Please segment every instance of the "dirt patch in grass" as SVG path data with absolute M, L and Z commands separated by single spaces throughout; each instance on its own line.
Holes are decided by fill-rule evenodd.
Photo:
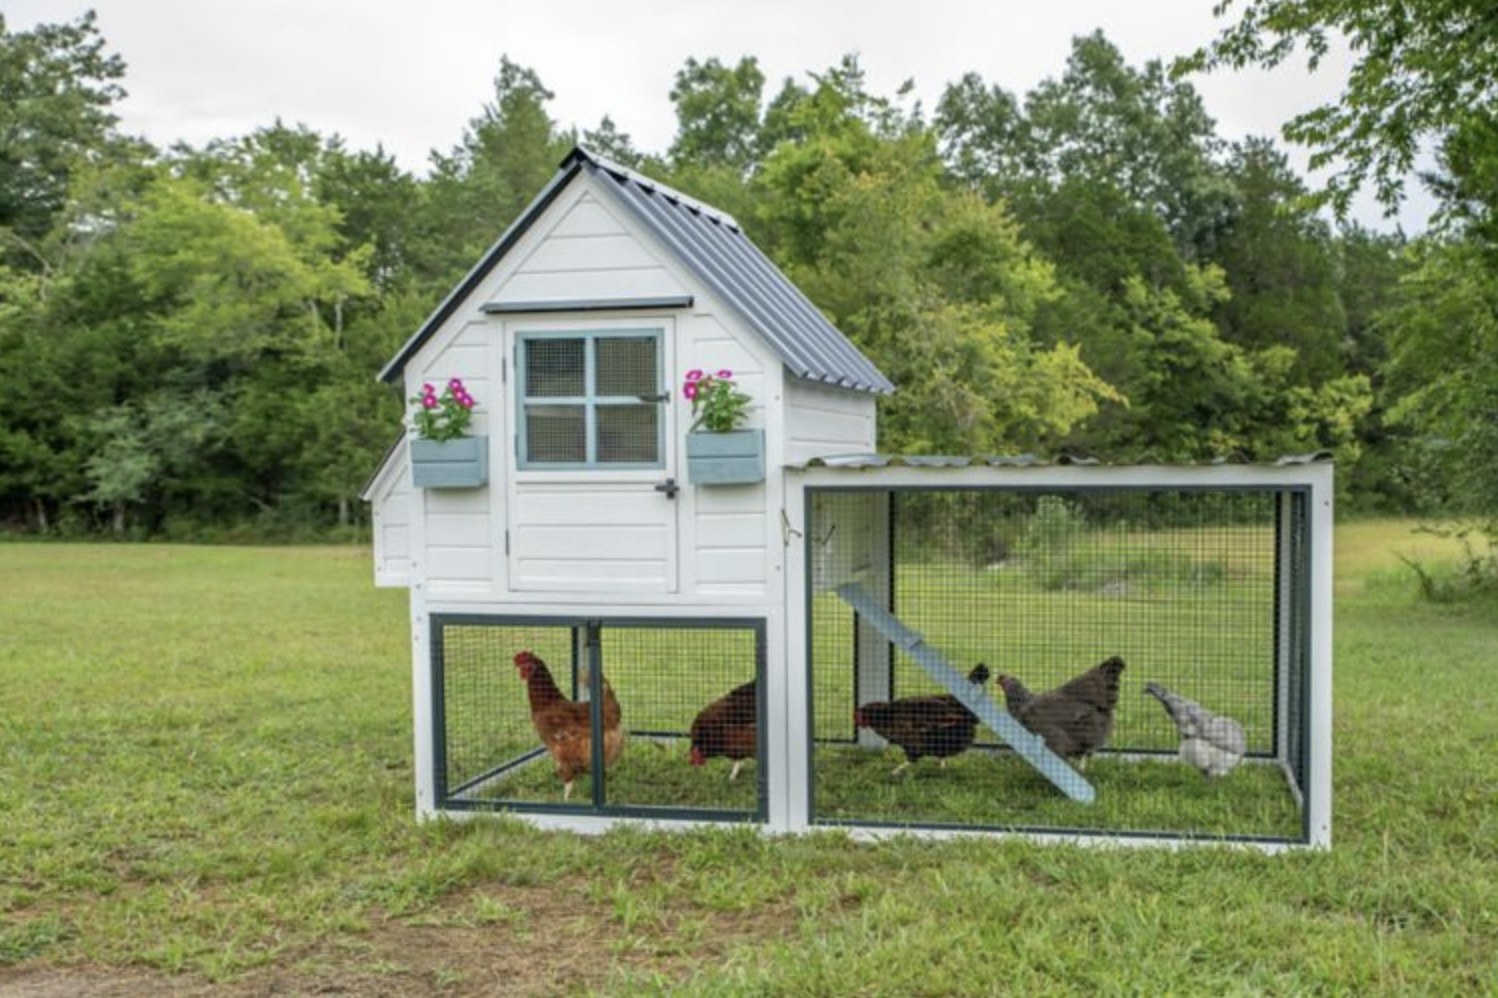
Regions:
M 201 981 L 167 977 L 145 971 L 82 966 L 68 968 L 46 967 L 0 970 L 0 998 L 137 998 L 149 995 L 164 998 L 202 998 L 215 993 L 212 986 Z
M 596 899 L 584 882 L 529 888 L 489 885 L 457 892 L 416 916 L 377 921 L 366 934 L 340 936 L 301 953 L 286 955 L 273 967 L 217 984 L 194 975 L 168 976 L 141 970 L 91 966 L 45 967 L 0 974 L 0 998 L 132 998 L 136 996 L 260 998 L 289 995 L 333 995 L 351 998 L 401 998 L 421 996 L 547 996 L 609 991 L 613 974 L 626 970 L 680 981 L 701 967 L 721 964 L 733 949 L 787 936 L 796 919 L 790 903 L 777 903 L 745 912 L 716 912 L 679 897 L 637 909 L 631 904 Z

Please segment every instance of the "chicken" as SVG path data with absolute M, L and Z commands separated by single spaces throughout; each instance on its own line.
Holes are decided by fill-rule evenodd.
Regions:
M 734 689 L 698 712 L 690 728 L 690 758 L 692 766 L 703 766 L 712 758 L 726 758 L 734 761 L 728 780 L 736 780 L 744 760 L 756 758 L 758 746 L 758 706 L 756 682 L 750 681 Z
M 557 775 L 564 782 L 563 801 L 569 799 L 576 775 L 590 770 L 592 759 L 592 740 L 589 703 L 570 701 L 562 695 L 545 663 L 530 651 L 523 651 L 515 655 L 514 662 L 527 687 L 532 721 L 537 733 L 553 759 Z M 603 754 L 605 767 L 613 765 L 622 753 L 625 738 L 620 704 L 606 679 L 603 683 L 602 721 L 603 731 Z
M 1173 693 L 1152 681 L 1144 686 L 1144 692 L 1159 700 L 1175 724 L 1181 739 L 1178 753 L 1181 761 L 1197 768 L 1208 779 L 1225 775 L 1238 765 L 1246 751 L 1247 744 L 1245 730 L 1238 721 L 1213 713 L 1195 702 Z
M 900 747 L 907 759 L 891 773 L 897 775 L 924 756 L 937 757 L 944 768 L 946 759 L 966 751 L 974 741 L 978 720 L 953 694 L 903 697 L 894 701 L 865 703 L 855 711 L 854 720 L 857 728 L 870 728 L 888 741 Z M 980 662 L 969 674 L 968 681 L 976 686 L 986 682 L 990 674 L 988 667 Z
M 1026 728 L 1043 739 L 1052 752 L 1064 758 L 1078 759 L 1084 767 L 1088 755 L 1106 746 L 1113 727 L 1113 715 L 1118 699 L 1121 673 L 1126 666 L 1122 658 L 1114 656 L 1052 691 L 1034 695 L 1014 676 L 999 674 L 997 681 L 1004 691 L 1009 712 Z

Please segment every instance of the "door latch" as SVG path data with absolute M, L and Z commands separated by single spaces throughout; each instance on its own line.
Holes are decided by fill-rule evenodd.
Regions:
M 657 483 L 654 487 L 655 492 L 663 493 L 668 499 L 674 499 L 676 494 L 680 489 L 674 478 L 667 478 L 663 482 Z

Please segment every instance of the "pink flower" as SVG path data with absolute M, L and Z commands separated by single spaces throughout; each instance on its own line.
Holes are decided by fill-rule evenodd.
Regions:
M 717 378 L 727 379 L 732 377 L 732 373 L 731 370 L 725 369 L 720 369 L 717 373 Z
M 453 377 L 448 383 L 448 387 L 452 389 L 456 392 L 461 392 L 463 389 L 463 384 L 460 378 Z
M 683 394 L 686 399 L 691 400 L 695 400 L 698 392 L 698 385 L 695 383 L 689 383 L 683 387 Z
M 437 407 L 438 403 L 436 397 L 429 395 L 422 399 L 423 408 L 430 409 Z
M 425 383 L 422 387 L 422 393 L 429 396 L 434 394 L 435 391 L 434 386 L 429 383 Z
M 684 379 L 689 382 L 695 382 L 701 380 L 705 373 L 699 369 L 694 369 L 687 372 Z
M 465 392 L 458 396 L 457 401 L 464 409 L 472 409 L 475 403 L 473 398 Z

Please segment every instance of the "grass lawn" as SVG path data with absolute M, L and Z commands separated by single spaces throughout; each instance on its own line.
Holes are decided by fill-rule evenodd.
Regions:
M 773 841 L 742 830 L 666 835 L 627 831 L 594 838 L 539 833 L 508 819 L 419 826 L 413 822 L 406 594 L 373 590 L 364 550 L 0 544 L 0 995 L 168 993 L 866 995 L 1141 993 L 1498 994 L 1498 607 L 1420 604 L 1395 552 L 1441 553 L 1402 522 L 1373 522 L 1338 529 L 1334 849 L 1273 857 L 1212 847 L 1179 851 L 1047 847 L 1000 841 L 854 843 L 836 832 Z

